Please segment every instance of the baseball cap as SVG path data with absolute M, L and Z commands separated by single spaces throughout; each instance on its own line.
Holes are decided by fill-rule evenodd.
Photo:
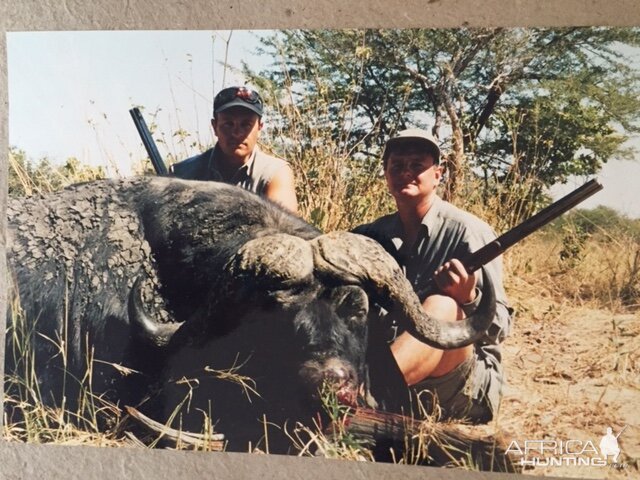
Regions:
M 402 144 L 411 143 L 423 143 L 429 153 L 433 154 L 435 164 L 439 163 L 441 153 L 437 141 L 429 131 L 421 129 L 414 128 L 400 131 L 386 142 L 383 154 L 383 161 L 386 166 L 386 161 L 392 150 L 394 148 Z
M 214 116 L 218 113 L 233 107 L 243 107 L 252 111 L 262 118 L 263 112 L 263 102 L 260 96 L 256 91 L 244 86 L 235 86 L 223 89 L 215 96 L 213 108 L 213 112 Z

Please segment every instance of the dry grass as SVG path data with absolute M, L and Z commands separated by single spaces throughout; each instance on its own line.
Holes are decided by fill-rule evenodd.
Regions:
M 513 438 L 599 439 L 605 427 L 612 426 L 616 432 L 628 424 L 620 442 L 628 468 L 621 470 L 534 469 L 528 473 L 567 476 L 631 477 L 637 475 L 640 444 L 637 408 L 640 403 L 640 321 L 638 314 L 640 283 L 640 246 L 634 237 L 603 230 L 584 237 L 569 226 L 562 230 L 547 229 L 534 235 L 515 247 L 505 256 L 506 286 L 516 313 L 514 329 L 504 346 L 504 359 L 509 381 L 497 420 L 483 430 L 490 435 L 505 434 Z M 4 424 L 4 437 L 10 441 L 49 442 L 106 446 L 139 444 L 119 429 L 123 416 L 118 408 L 84 390 L 78 411 L 45 407 L 41 400 L 28 339 L 33 332 L 15 329 L 7 332 L 12 344 L 6 351 L 21 359 L 21 375 L 5 377 L 5 398 L 8 407 L 18 410 L 20 414 Z M 376 170 L 366 163 L 353 163 L 345 143 L 336 146 L 330 137 L 318 130 L 314 149 L 296 151 L 291 144 L 284 157 L 291 160 L 300 182 L 301 206 L 305 217 L 325 229 L 347 228 L 385 212 L 390 208 L 384 185 Z M 329 436 L 322 425 L 296 426 L 291 435 L 301 454 L 371 461 L 371 451 L 345 429 L 338 428 Z M 63 183 L 86 180 L 86 171 L 72 168 L 67 171 L 71 176 L 61 183 L 56 175 L 52 181 L 29 176 L 33 173 L 14 157 L 12 176 L 20 193 L 40 193 L 61 187 Z M 493 206 L 479 208 L 479 197 L 468 196 L 467 202 L 476 202 L 472 209 L 501 231 L 512 223 L 501 209 L 518 205 L 516 197 L 524 191 L 502 192 Z M 417 439 L 418 450 L 408 450 L 407 458 L 396 458 L 399 463 L 419 463 L 422 446 L 434 440 L 426 437 Z M 345 425 L 340 419 L 347 414 L 327 398 L 327 407 L 336 425 Z M 309 106 L 309 111 L 292 113 L 300 129 L 319 106 Z M 110 417 L 113 428 L 106 431 L 99 425 L 101 416 Z M 205 432 L 213 435 L 209 414 L 203 411 Z M 228 376 L 238 374 L 234 365 L 229 371 L 216 373 Z M 253 385 L 249 379 L 241 378 L 249 394 Z M 87 377 L 78 381 L 85 384 L 90 378 L 90 364 Z M 463 468 L 480 468 L 470 461 Z
M 321 394 L 322 403 L 328 419 L 328 425 L 323 425 L 316 421 L 310 426 L 297 424 L 291 433 L 287 432 L 299 456 L 320 456 L 326 458 L 362 461 L 373 461 L 373 456 L 366 442 L 354 435 L 348 428 L 349 418 L 352 413 L 352 409 L 339 403 L 335 393 L 332 389 L 325 386 Z
M 68 381 L 77 382 L 79 389 L 78 397 L 70 400 L 63 391 L 61 403 L 54 405 L 44 401 L 37 372 L 38 366 L 33 344 L 36 333 L 36 325 L 26 321 L 18 302 L 15 298 L 9 307 L 11 314 L 11 322 L 6 331 L 7 341 L 5 351 L 6 364 L 12 363 L 14 367 L 11 372 L 6 372 L 4 383 L 4 409 L 3 436 L 10 441 L 68 444 L 72 445 L 85 444 L 105 446 L 114 446 L 119 443 L 115 434 L 121 419 L 121 413 L 118 407 L 100 396 L 94 394 L 90 389 L 93 361 L 92 355 L 88 354 L 87 367 L 83 378 L 74 378 L 68 377 Z M 64 365 L 66 354 L 65 342 L 59 340 L 47 339 L 54 344 Z M 72 403 L 78 406 L 70 410 L 67 405 Z
M 505 258 L 506 285 L 510 286 L 510 296 L 517 301 L 521 299 L 521 292 L 530 297 L 532 292 L 538 307 L 551 299 L 556 304 L 568 303 L 574 306 L 605 309 L 614 312 L 634 311 L 640 307 L 640 276 L 638 266 L 640 259 L 640 245 L 636 239 L 626 235 L 595 235 L 584 240 L 573 257 L 562 258 L 562 254 L 566 249 L 567 238 L 555 232 L 546 231 L 546 233 L 538 233 L 513 248 Z M 521 306 L 526 309 L 537 307 L 532 304 Z
M 596 446 L 609 425 L 616 433 L 629 426 L 619 439 L 626 467 L 622 469 L 590 467 L 537 467 L 528 473 L 539 475 L 576 476 L 588 478 L 632 478 L 638 474 L 638 459 L 640 455 L 640 424 L 636 406 L 640 404 L 640 322 L 637 297 L 623 298 L 621 292 L 637 283 L 633 263 L 640 247 L 623 236 L 615 238 L 610 235 L 592 235 L 581 244 L 578 261 L 562 260 L 563 238 L 555 233 L 536 234 L 507 255 L 508 293 L 517 313 L 514 330 L 505 345 L 505 364 L 509 381 L 496 425 L 514 439 L 592 440 Z
M 10 196 L 27 196 L 37 194 L 42 194 L 58 190 L 73 183 L 85 182 L 105 177 L 105 170 L 101 167 L 92 167 L 83 164 L 75 158 L 69 158 L 63 165 L 55 165 L 45 157 L 35 162 L 28 158 L 25 152 L 11 148 L 9 152 L 9 167 L 8 190 Z

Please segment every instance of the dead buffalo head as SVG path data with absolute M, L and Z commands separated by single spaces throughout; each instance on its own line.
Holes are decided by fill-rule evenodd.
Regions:
M 371 300 L 377 302 L 397 318 L 413 336 L 434 347 L 444 349 L 458 348 L 475 342 L 485 333 L 495 314 L 495 300 L 492 287 L 486 278 L 487 290 L 476 313 L 463 321 L 443 322 L 428 315 L 397 263 L 376 241 L 360 235 L 346 232 L 334 232 L 306 240 L 283 232 L 260 236 L 245 243 L 226 263 L 224 275 L 226 279 L 224 291 L 217 292 L 226 312 L 245 312 L 248 308 L 277 309 L 294 315 L 295 342 L 305 353 L 299 368 L 300 379 L 314 392 L 325 381 L 333 383 L 346 402 L 353 398 L 363 377 L 366 345 L 368 305 Z M 178 326 L 155 326 L 143 312 L 137 295 L 133 295 L 129 310 L 132 323 L 157 345 L 167 344 Z M 181 330 L 182 338 L 203 335 L 200 326 L 189 324 L 188 318 Z
M 436 348 L 445 349 L 459 348 L 475 342 L 486 332 L 495 314 L 495 298 L 492 285 L 489 284 L 477 313 L 462 321 L 446 322 L 430 317 L 424 310 L 410 283 L 406 278 L 397 263 L 376 241 L 364 236 L 347 232 L 335 232 L 319 236 L 309 241 L 286 234 L 269 235 L 252 240 L 244 245 L 228 264 L 229 273 L 239 286 L 250 284 L 252 288 L 260 288 L 280 301 L 281 305 L 286 308 L 301 306 L 314 298 L 318 284 L 335 287 L 349 285 L 360 287 L 371 299 L 378 302 L 407 325 L 410 333 L 420 340 Z

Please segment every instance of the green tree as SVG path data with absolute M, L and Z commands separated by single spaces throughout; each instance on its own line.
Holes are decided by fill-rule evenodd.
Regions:
M 570 175 L 595 173 L 614 155 L 629 155 L 622 147 L 627 137 L 639 131 L 640 99 L 640 73 L 629 60 L 631 49 L 640 46 L 640 29 L 592 28 L 553 29 L 353 30 L 282 31 L 262 39 L 264 53 L 272 56 L 276 61 L 262 72 L 245 71 L 252 81 L 270 93 L 269 102 L 273 108 L 281 145 L 292 139 L 299 149 L 319 148 L 310 130 L 321 131 L 354 161 L 379 157 L 381 145 L 394 131 L 411 126 L 430 128 L 437 137 L 450 139 L 442 144 L 447 151 L 448 182 L 445 196 L 452 200 L 460 193 L 463 179 L 481 177 L 485 200 L 499 189 L 530 187 L 520 194 L 530 203 L 541 201 L 544 188 L 567 179 Z
M 568 225 L 572 225 L 581 230 L 591 235 L 600 235 L 606 237 L 627 237 L 633 240 L 636 245 L 640 246 L 640 219 L 632 219 L 609 207 L 601 205 L 592 209 L 577 209 L 559 218 L 554 224 L 555 230 L 560 230 L 564 228 Z

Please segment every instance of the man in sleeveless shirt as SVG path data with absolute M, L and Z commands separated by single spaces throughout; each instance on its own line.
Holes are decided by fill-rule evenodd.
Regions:
M 297 202 L 293 172 L 287 161 L 263 153 L 256 144 L 263 125 L 263 101 L 257 92 L 246 87 L 230 87 L 219 91 L 214 100 L 212 126 L 217 139 L 215 146 L 201 154 L 172 165 L 172 173 L 177 177 L 185 179 L 219 181 L 239 186 L 275 202 L 297 213 Z
M 483 274 L 468 274 L 459 260 L 495 239 L 495 234 L 485 222 L 439 198 L 436 191 L 442 177 L 439 146 L 430 133 L 419 129 L 409 129 L 400 132 L 387 142 L 383 155 L 384 173 L 388 188 L 396 203 L 397 212 L 380 218 L 369 224 L 359 226 L 353 231 L 376 239 L 396 259 L 417 292 L 422 290 L 431 277 L 435 277 L 439 291 L 422 299 L 425 311 L 434 317 L 446 320 L 459 320 L 471 314 L 479 303 L 483 290 Z M 369 364 L 380 367 L 378 384 L 383 397 L 394 399 L 411 393 L 413 400 L 410 407 L 415 411 L 417 401 L 429 415 L 438 408 L 443 418 L 465 418 L 475 423 L 485 423 L 492 419 L 498 409 L 504 377 L 500 345 L 510 330 L 511 316 L 502 282 L 502 264 L 500 257 L 487 265 L 484 272 L 491 277 L 496 293 L 496 316 L 486 335 L 473 345 L 445 351 L 430 347 L 393 325 L 389 315 L 372 325 L 383 325 L 377 335 L 384 338 L 371 348 Z M 408 396 L 400 404 L 391 408 L 407 408 Z M 375 372 L 370 368 L 373 383 Z

